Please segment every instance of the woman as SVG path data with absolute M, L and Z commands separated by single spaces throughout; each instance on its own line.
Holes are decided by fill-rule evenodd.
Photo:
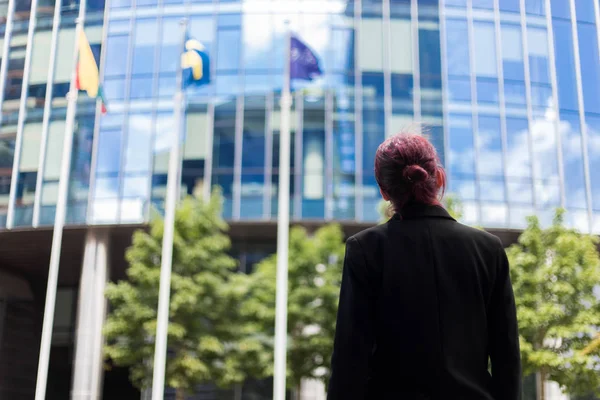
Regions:
M 391 137 L 381 144 L 376 153 L 375 174 L 383 198 L 391 202 L 395 214 L 387 223 L 364 231 L 348 239 L 347 243 L 328 396 L 329 400 L 445 399 L 468 400 L 513 400 L 521 398 L 521 367 L 515 304 L 506 255 L 499 239 L 485 232 L 462 225 L 454 220 L 440 204 L 439 200 L 444 191 L 446 178 L 433 146 L 421 135 L 405 134 Z M 491 359 L 491 373 L 487 370 Z

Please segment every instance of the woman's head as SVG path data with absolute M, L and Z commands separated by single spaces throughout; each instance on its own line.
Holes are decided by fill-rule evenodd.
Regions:
M 427 204 L 439 204 L 439 200 L 445 189 L 446 183 L 446 176 L 433 145 L 421 135 L 402 133 L 389 138 L 380 145 L 377 151 L 375 159 L 375 176 L 383 196 L 392 203 L 394 211 L 399 212 L 405 204 L 412 201 Z

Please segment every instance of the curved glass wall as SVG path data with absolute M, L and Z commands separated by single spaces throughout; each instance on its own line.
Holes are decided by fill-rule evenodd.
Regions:
M 182 192 L 203 196 L 216 184 L 223 188 L 225 216 L 231 220 L 275 220 L 278 207 L 280 96 L 285 48 L 285 21 L 319 56 L 324 75 L 314 82 L 293 82 L 290 208 L 292 220 L 376 222 L 380 197 L 373 172 L 374 152 L 384 138 L 416 122 L 426 125 L 426 133 L 437 148 L 449 174 L 449 191 L 463 198 L 466 222 L 497 228 L 523 228 L 525 215 L 537 214 L 548 224 L 556 207 L 566 207 L 569 225 L 600 233 L 600 77 L 597 6 L 593 0 L 470 0 L 227 0 L 110 0 L 88 0 L 84 27 L 100 66 L 109 109 L 108 115 L 98 116 L 93 102 L 84 95 L 79 97 L 68 214 L 69 223 L 110 224 L 145 222 L 153 208 L 161 210 L 165 198 L 169 144 L 173 136 L 173 101 L 180 44 L 180 20 L 187 17 L 190 35 L 203 43 L 211 57 L 211 85 L 187 90 L 182 180 Z M 35 11 L 28 2 L 0 3 L 2 119 L 0 129 L 0 227 L 52 225 L 55 209 L 69 79 L 73 66 L 74 20 L 80 6 L 75 0 L 38 0 Z

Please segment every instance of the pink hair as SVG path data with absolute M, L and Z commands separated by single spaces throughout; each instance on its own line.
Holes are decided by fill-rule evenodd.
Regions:
M 395 212 L 400 212 L 406 203 L 414 202 L 432 205 L 439 205 L 446 188 L 446 175 L 433 145 L 423 136 L 416 134 L 401 133 L 386 139 L 378 148 L 375 159 L 375 176 L 381 190 L 389 197 Z

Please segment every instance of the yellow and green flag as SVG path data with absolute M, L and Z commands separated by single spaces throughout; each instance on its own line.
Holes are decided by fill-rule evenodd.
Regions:
M 79 53 L 76 74 L 76 86 L 78 90 L 86 91 L 89 97 L 94 98 L 100 98 L 102 106 L 102 114 L 106 113 L 106 103 L 102 87 L 99 82 L 99 72 L 98 67 L 88 40 L 83 30 L 81 30 L 79 41 Z

